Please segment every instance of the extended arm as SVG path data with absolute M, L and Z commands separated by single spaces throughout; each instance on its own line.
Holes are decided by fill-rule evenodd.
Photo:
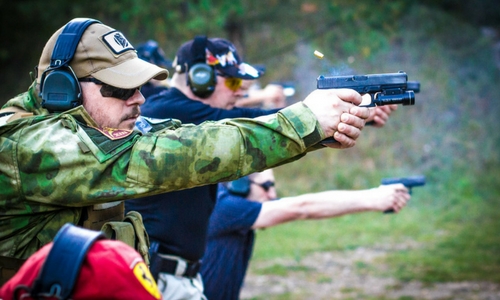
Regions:
M 263 202 L 261 211 L 253 226 L 254 229 L 268 227 L 291 221 L 302 219 L 319 219 L 336 217 L 348 214 L 369 211 L 384 211 L 391 208 L 396 212 L 400 211 L 410 199 L 409 191 L 401 184 L 395 184 L 391 185 L 382 185 L 376 188 L 366 190 L 352 191 L 335 190 L 316 193 L 305 194 L 293 197 L 288 197 L 275 201 Z
M 128 198 L 132 198 L 235 179 L 244 175 L 298 159 L 313 145 L 335 132 L 335 139 L 340 142 L 338 148 L 353 147 L 368 115 L 368 109 L 355 106 L 360 103 L 360 95 L 353 90 L 315 90 L 303 102 L 292 105 L 275 114 L 254 119 L 228 119 L 217 122 L 208 122 L 198 127 L 186 125 L 177 129 L 139 136 L 121 131 L 112 131 L 118 138 L 110 139 L 96 132 L 96 126 L 91 117 L 80 107 L 59 115 L 47 116 L 19 135 L 17 130 L 10 130 L 23 126 L 30 127 L 31 123 L 21 119 L 22 124 L 12 124 L 3 128 L 2 137 L 7 141 L 0 155 L 2 161 L 12 166 L 0 181 L 0 185 L 4 187 L 5 198 L 14 199 L 24 198 L 35 201 L 56 203 L 62 198 L 65 206 L 80 205 L 82 199 L 88 204 L 101 203 Z M 24 102 L 35 102 L 35 94 L 30 93 Z M 31 161 L 44 161 L 34 169 Z M 59 145 L 61 140 L 65 140 L 64 149 L 52 145 Z M 74 166 L 85 166 L 82 172 L 76 171 Z M 73 189 L 53 189 L 58 186 L 69 186 Z M 15 161 L 10 153 L 18 153 Z M 38 126 L 43 126 L 44 130 L 34 130 Z M 23 148 L 15 145 L 30 145 Z

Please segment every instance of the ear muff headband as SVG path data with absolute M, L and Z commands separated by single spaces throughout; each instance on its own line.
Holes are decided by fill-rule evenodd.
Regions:
M 206 64 L 206 53 L 205 53 L 208 41 L 206 36 L 196 36 L 191 47 L 191 52 L 193 59 L 189 64 L 189 69 L 187 73 L 187 82 L 193 94 L 201 98 L 207 98 L 214 92 L 217 80 L 214 67 Z
M 52 53 L 50 65 L 42 74 L 40 85 L 40 96 L 42 99 L 42 106 L 51 112 L 60 112 L 68 110 L 81 104 L 81 87 L 75 74 L 68 63 L 73 59 L 78 44 L 85 30 L 92 24 L 101 22 L 93 19 L 81 18 L 76 18 L 69 22 L 58 37 Z

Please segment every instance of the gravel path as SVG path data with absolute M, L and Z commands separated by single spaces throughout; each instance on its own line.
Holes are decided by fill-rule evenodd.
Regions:
M 299 262 L 292 260 L 285 260 L 281 259 L 256 263 L 252 261 L 252 266 L 247 275 L 244 287 L 241 294 L 241 299 L 433 299 L 464 299 L 489 300 L 500 299 L 500 284 L 485 282 L 460 282 L 440 283 L 429 286 L 416 281 L 408 282 L 401 282 L 393 278 L 387 278 L 370 275 L 369 271 L 374 269 L 383 271 L 386 267 L 376 259 L 386 256 L 388 250 L 359 248 L 351 251 L 315 253 L 304 258 Z M 258 275 L 254 272 L 277 265 L 289 271 L 284 276 L 274 275 Z

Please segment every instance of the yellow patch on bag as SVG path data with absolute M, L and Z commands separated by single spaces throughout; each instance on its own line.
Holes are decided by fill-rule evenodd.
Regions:
M 141 261 L 137 263 L 134 267 L 133 272 L 136 277 L 142 285 L 153 297 L 157 299 L 161 299 L 161 294 L 153 277 L 149 270 L 149 269 L 145 263 Z

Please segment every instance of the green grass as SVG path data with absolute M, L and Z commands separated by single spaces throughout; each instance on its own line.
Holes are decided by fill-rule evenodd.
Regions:
M 500 283 L 500 238 L 498 232 L 500 228 L 500 212 L 497 208 L 500 204 L 500 200 L 497 195 L 494 199 L 489 199 L 473 197 L 466 203 L 458 203 L 446 212 L 442 212 L 441 220 L 436 224 L 444 233 L 423 249 L 416 251 L 405 251 L 392 255 L 388 260 L 399 278 L 405 280 L 418 279 L 425 282 L 435 282 L 473 280 L 488 281 Z
M 304 266 L 298 265 L 289 266 L 285 266 L 278 264 L 274 264 L 274 265 L 259 270 L 258 273 L 259 274 L 263 275 L 270 274 L 282 276 L 286 276 L 291 272 L 303 272 L 310 271 L 313 269 L 312 268 Z
M 426 186 L 414 189 L 412 200 L 406 209 L 396 215 L 376 213 L 361 213 L 328 220 L 293 222 L 258 232 L 255 259 L 270 259 L 278 257 L 292 258 L 299 262 L 302 257 L 315 251 L 349 250 L 359 247 L 394 247 L 398 244 L 417 244 L 406 249 L 391 252 L 386 261 L 390 266 L 390 274 L 385 275 L 396 276 L 402 280 L 419 280 L 425 282 L 438 282 L 468 280 L 480 280 L 500 282 L 500 209 L 499 187 L 492 182 L 478 180 L 471 174 L 459 173 L 448 178 L 449 182 L 443 180 L 439 183 L 428 182 Z M 482 175 L 488 178 L 494 178 L 498 175 L 495 170 L 499 170 L 498 165 Z M 290 170 L 277 170 L 277 178 L 283 178 Z
M 351 250 L 360 247 L 371 247 L 392 249 L 383 262 L 389 265 L 389 270 L 382 276 L 395 276 L 404 281 L 417 280 L 428 283 L 469 280 L 500 282 L 500 205 L 499 188 L 493 180 L 480 181 L 471 174 L 458 172 L 454 175 L 443 179 L 438 183 L 430 181 L 426 186 L 414 189 L 411 203 L 400 214 L 383 214 L 374 212 L 349 215 L 333 219 L 314 221 L 300 221 L 285 224 L 258 232 L 254 260 L 260 260 L 278 258 L 291 258 L 299 263 L 304 256 L 317 251 L 334 251 Z M 278 179 L 292 173 L 289 166 L 276 170 L 278 180 L 280 187 L 288 185 Z M 295 174 L 296 180 L 289 180 L 288 194 L 293 194 L 293 189 L 301 190 L 305 187 L 298 187 L 292 183 L 300 180 L 302 176 Z M 361 263 L 355 265 L 359 272 L 372 272 L 372 266 Z M 265 272 L 284 275 L 284 270 L 278 264 Z M 488 178 L 496 178 L 499 165 L 482 175 Z M 316 155 L 308 159 L 319 160 L 322 155 Z M 319 161 L 315 165 L 321 165 Z

